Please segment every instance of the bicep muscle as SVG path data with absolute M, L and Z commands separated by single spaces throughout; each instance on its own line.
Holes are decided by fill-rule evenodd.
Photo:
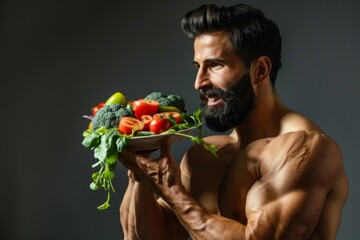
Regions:
M 266 239 L 270 237 L 272 239 L 304 239 L 308 238 L 314 229 L 321 214 L 328 191 L 333 185 L 337 170 L 339 160 L 334 149 L 329 140 L 319 134 L 299 133 L 293 133 L 279 138 L 270 143 L 263 156 L 261 170 L 263 174 L 261 179 L 251 188 L 248 194 L 247 205 L 248 226 L 252 229 L 253 234 L 257 236 L 253 239 Z

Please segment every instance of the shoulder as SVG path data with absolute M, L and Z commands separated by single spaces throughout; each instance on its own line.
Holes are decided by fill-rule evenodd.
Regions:
M 269 140 L 268 143 L 263 150 L 260 157 L 260 172 L 264 174 L 268 173 L 272 173 L 276 174 L 277 171 L 282 171 L 285 173 L 290 173 L 295 175 L 321 177 L 330 183 L 331 179 L 335 179 L 342 171 L 342 154 L 339 147 L 331 138 L 320 131 L 306 131 L 304 130 L 285 133 Z
M 280 135 L 269 140 L 268 145 L 264 148 L 265 153 L 271 154 L 271 152 L 276 154 L 285 153 L 292 153 L 288 157 L 297 155 L 296 153 L 300 150 L 304 153 L 313 154 L 326 153 L 330 153 L 334 154 L 339 157 L 341 155 L 340 150 L 337 144 L 331 138 L 320 131 L 314 130 L 302 130 L 300 131 L 288 132 Z
M 307 118 L 293 111 L 288 111 L 282 118 L 280 124 L 281 128 L 278 136 L 269 139 L 267 145 L 264 149 L 264 157 L 269 157 L 282 160 L 301 159 L 308 164 L 322 164 L 338 166 L 342 164 L 342 155 L 339 147 L 334 140 L 327 135 L 313 122 Z

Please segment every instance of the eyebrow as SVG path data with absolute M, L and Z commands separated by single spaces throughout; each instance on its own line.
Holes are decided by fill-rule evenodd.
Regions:
M 210 58 L 208 59 L 207 59 L 204 61 L 206 65 L 207 64 L 213 62 L 218 62 L 222 63 L 226 62 L 222 59 L 218 58 Z M 195 66 L 195 64 L 199 64 L 197 61 L 193 60 L 192 62 Z

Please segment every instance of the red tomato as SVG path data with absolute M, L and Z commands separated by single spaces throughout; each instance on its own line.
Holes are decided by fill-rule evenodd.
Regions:
M 92 115 L 94 116 L 97 112 L 99 109 L 99 108 L 100 107 L 96 106 L 92 108 L 91 111 Z
M 144 125 L 145 124 L 141 121 L 135 118 L 131 117 L 122 117 L 119 123 L 119 131 L 124 134 L 130 135 L 133 131 L 134 130 L 135 132 L 140 131 L 143 129 Z
M 167 130 L 172 126 L 171 122 L 168 119 L 154 118 L 153 119 L 150 123 L 150 125 L 149 127 L 151 132 L 153 132 L 157 134 L 161 133 Z
M 103 102 L 99 104 L 91 109 L 91 110 L 93 117 L 97 112 L 99 109 L 103 107 L 105 103 Z
M 152 116 L 148 115 L 143 115 L 141 116 L 141 120 L 144 124 L 144 126 L 143 130 L 145 131 L 149 131 L 150 128 L 149 127 L 150 123 L 152 120 L 153 119 Z
M 150 100 L 141 99 L 134 101 L 132 104 L 132 108 L 134 112 L 137 119 L 141 119 L 141 116 L 144 115 L 151 115 L 151 116 L 157 113 L 159 108 L 159 102 L 155 100 Z
M 173 117 L 176 121 L 178 123 L 182 122 L 181 121 L 181 114 L 178 112 L 162 112 L 158 113 L 154 115 L 153 114 L 153 118 L 160 118 L 167 119 L 169 115 L 170 116 Z
M 105 104 L 106 103 L 102 102 L 97 106 L 100 108 L 102 108 Z

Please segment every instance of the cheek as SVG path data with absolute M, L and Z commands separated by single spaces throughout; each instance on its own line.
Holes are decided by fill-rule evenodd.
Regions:
M 226 92 L 228 91 L 240 81 L 240 79 L 235 77 L 233 78 L 222 78 L 218 83 L 218 88 L 219 88 Z
M 227 91 L 238 82 L 240 78 L 235 76 L 229 76 L 218 74 L 220 75 L 215 75 L 212 82 L 213 82 L 213 86 L 222 89 L 223 91 Z

